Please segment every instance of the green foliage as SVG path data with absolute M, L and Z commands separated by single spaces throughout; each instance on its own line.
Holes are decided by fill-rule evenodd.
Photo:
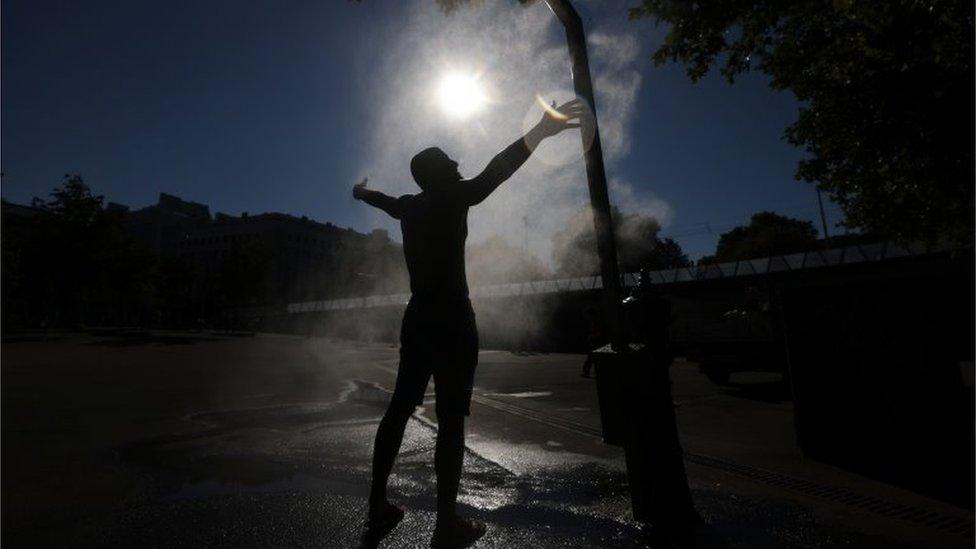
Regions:
M 737 227 L 721 235 L 714 257 L 703 258 L 702 262 L 724 262 L 786 254 L 811 250 L 816 247 L 818 234 L 811 221 L 803 221 L 776 214 L 772 212 L 764 211 L 753 215 L 749 225 Z
M 62 186 L 53 190 L 51 194 L 53 201 L 45 202 L 39 199 L 35 201 L 35 205 L 49 212 L 61 223 L 69 229 L 75 229 L 86 231 L 100 224 L 103 219 L 103 195 L 94 196 L 79 174 L 66 174 L 62 182 Z
M 687 266 L 691 263 L 678 244 L 670 238 L 661 240 L 658 236 L 660 225 L 655 218 L 638 214 L 624 214 L 614 207 L 612 212 L 619 267 L 622 272 L 636 272 L 642 269 L 656 270 Z M 585 276 L 599 273 L 599 261 L 591 211 L 588 207 L 581 210 L 569 220 L 565 228 L 553 236 L 553 252 L 557 276 Z
M 651 17 L 670 26 L 664 42 L 653 54 L 654 63 L 679 62 L 685 64 L 690 78 L 697 81 L 715 65 L 730 82 L 744 72 L 755 69 L 770 75 L 772 88 L 792 91 L 803 104 L 797 121 L 786 129 L 786 139 L 811 154 L 798 167 L 796 178 L 817 183 L 846 212 L 848 226 L 907 239 L 950 239 L 971 241 L 973 224 L 973 2 L 969 0 L 803 0 L 715 1 L 644 0 L 629 12 L 632 18 Z
M 678 243 L 671 238 L 666 238 L 662 239 L 658 239 L 652 254 L 647 262 L 643 265 L 638 264 L 638 270 L 627 269 L 627 272 L 637 272 L 642 268 L 646 268 L 650 270 L 657 270 L 691 266 L 693 264 L 688 257 L 683 251 Z
M 17 251 L 19 288 L 15 310 L 25 311 L 23 320 L 46 324 L 73 325 L 90 323 L 107 324 L 138 322 L 149 309 L 153 294 L 151 276 L 155 267 L 152 255 L 133 241 L 124 230 L 120 213 L 103 209 L 103 196 L 94 196 L 79 175 L 66 175 L 60 187 L 53 190 L 50 201 L 35 199 L 34 206 L 39 212 L 30 222 L 29 231 L 17 235 L 14 242 L 4 243 Z

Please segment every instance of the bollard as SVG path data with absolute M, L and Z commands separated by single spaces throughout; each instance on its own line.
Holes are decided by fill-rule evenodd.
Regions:
M 646 272 L 641 273 L 641 283 L 623 303 L 625 324 L 632 342 L 618 351 L 607 345 L 593 352 L 604 442 L 624 448 L 634 518 L 683 546 L 692 545 L 693 532 L 701 520 L 696 511 L 690 494 L 676 422 L 669 371 L 673 359 L 668 336 L 670 305 L 665 299 L 651 291 Z

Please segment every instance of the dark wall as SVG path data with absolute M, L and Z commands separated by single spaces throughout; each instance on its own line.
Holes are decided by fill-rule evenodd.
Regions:
M 972 369 L 974 338 L 973 255 L 968 253 L 870 265 L 854 270 L 835 270 L 815 280 L 799 280 L 780 287 L 793 385 L 798 440 L 805 454 L 969 508 L 973 508 L 973 386 L 964 380 L 964 368 Z

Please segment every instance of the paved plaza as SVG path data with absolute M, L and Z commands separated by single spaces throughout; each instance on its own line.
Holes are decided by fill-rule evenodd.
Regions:
M 279 335 L 104 331 L 85 334 L 38 334 L 7 337 L 3 345 L 3 542 L 12 546 L 264 546 L 355 547 L 365 509 L 372 438 L 396 376 L 396 347 Z M 695 504 L 707 523 L 712 546 L 733 547 L 972 547 L 971 513 L 807 459 L 796 450 L 788 388 L 777 374 L 735 373 L 729 386 L 713 386 L 692 363 L 678 360 L 672 370 L 677 412 Z M 463 512 L 487 522 L 489 531 L 476 547 L 647 547 L 649 543 L 630 515 L 622 450 L 602 444 L 594 380 L 580 377 L 582 355 L 524 354 L 486 350 L 481 355 L 466 443 L 465 472 L 459 497 Z M 436 427 L 431 386 L 427 400 L 411 420 L 391 483 L 391 498 L 407 508 L 407 516 L 381 547 L 428 546 L 435 516 L 433 454 Z M 923 511 L 941 520 L 926 522 L 907 512 L 895 517 L 869 501 Z M 968 536 L 953 530 L 955 524 L 969 525 Z

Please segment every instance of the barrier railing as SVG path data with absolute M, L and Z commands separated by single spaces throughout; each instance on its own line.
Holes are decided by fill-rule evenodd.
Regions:
M 730 262 L 654 271 L 649 273 L 652 284 L 668 284 L 757 275 L 908 257 L 948 250 L 947 246 L 928 246 L 920 243 L 902 244 L 891 242 L 851 245 L 837 248 Z M 471 299 L 479 299 L 593 290 L 603 289 L 600 276 L 581 277 L 480 286 L 471 289 L 470 294 Z M 405 305 L 411 295 L 407 293 L 310 301 L 286 304 L 286 310 L 289 314 Z M 621 277 L 623 287 L 631 287 L 637 284 L 639 273 L 623 273 Z

